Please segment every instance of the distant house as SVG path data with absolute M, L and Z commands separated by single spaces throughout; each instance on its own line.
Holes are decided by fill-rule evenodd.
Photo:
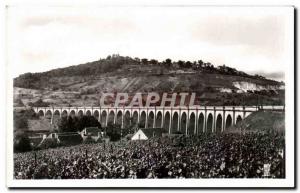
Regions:
M 131 138 L 131 140 L 147 140 L 151 138 L 160 137 L 166 132 L 161 128 L 148 128 L 146 129 L 142 128 L 144 129 L 139 129 Z
M 83 141 L 88 140 L 86 139 L 90 138 L 94 141 L 96 141 L 100 138 L 103 137 L 104 134 L 103 133 L 98 127 L 87 127 L 81 131 L 81 135 L 83 139 Z
M 96 136 L 101 135 L 101 129 L 100 129 L 97 127 L 88 127 L 84 128 L 81 132 L 83 134 L 87 136 Z
M 42 139 L 40 143 L 38 138 L 32 139 L 31 143 L 33 144 L 31 145 L 36 145 L 41 148 L 57 147 L 57 145 L 69 146 L 70 145 L 76 145 L 82 143 L 82 139 L 83 140 L 81 136 L 78 132 L 66 132 L 62 133 L 50 133 L 48 136 L 44 135 L 43 134 Z

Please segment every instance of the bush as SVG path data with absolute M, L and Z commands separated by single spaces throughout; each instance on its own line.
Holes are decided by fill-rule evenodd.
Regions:
M 109 123 L 106 130 L 106 134 L 110 139 L 110 141 L 116 141 L 120 140 L 121 136 L 121 127 L 118 125 L 113 124 Z
M 80 134 L 69 134 L 71 135 L 65 134 L 67 135 L 59 135 L 60 145 L 64 146 L 77 145 L 81 143 L 82 143 L 83 140 Z
M 42 149 L 54 148 L 59 146 L 59 145 L 56 139 L 54 138 L 47 138 L 45 139 L 44 139 L 43 143 L 38 147 Z
M 110 133 L 106 135 L 110 136 L 109 137 L 111 142 L 112 140 L 112 142 L 119 141 L 121 137 L 121 135 L 119 133 Z
M 29 140 L 28 136 L 24 135 L 17 140 L 16 141 L 14 144 L 14 151 L 17 152 L 22 152 L 31 151 L 32 149 L 30 142 L 30 138 Z

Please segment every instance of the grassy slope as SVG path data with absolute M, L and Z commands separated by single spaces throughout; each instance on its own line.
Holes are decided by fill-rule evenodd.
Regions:
M 285 114 L 282 112 L 258 111 L 260 112 L 255 112 L 251 114 L 242 121 L 240 125 L 238 125 L 238 128 L 242 128 L 246 130 L 247 131 L 271 131 L 273 130 L 283 132 L 285 131 Z

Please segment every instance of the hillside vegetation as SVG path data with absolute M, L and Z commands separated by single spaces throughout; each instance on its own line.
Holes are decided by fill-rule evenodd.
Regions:
M 279 112 L 263 111 L 259 111 L 251 114 L 244 119 L 241 123 L 237 125 L 234 129 L 242 129 L 243 131 L 268 132 L 277 132 L 284 133 L 285 131 L 285 116 L 284 112 Z
M 14 79 L 14 106 L 38 106 L 42 105 L 80 106 L 84 105 L 95 106 L 99 105 L 99 98 L 103 92 L 124 92 L 133 94 L 137 92 L 147 93 L 148 92 L 195 92 L 197 97 L 196 104 L 207 105 L 255 105 L 259 104 L 272 105 L 277 105 L 284 104 L 284 84 L 276 81 L 270 80 L 258 75 L 253 76 L 224 65 L 216 67 L 210 63 L 201 60 L 192 62 L 188 61 L 174 61 L 167 59 L 162 62 L 152 59 L 142 59 L 113 55 L 106 58 L 96 61 L 60 69 L 56 69 L 41 73 L 26 73 Z

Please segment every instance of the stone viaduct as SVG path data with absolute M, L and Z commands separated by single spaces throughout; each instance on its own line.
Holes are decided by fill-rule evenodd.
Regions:
M 52 122 L 56 117 L 69 116 L 83 116 L 81 115 L 93 116 L 100 122 L 103 127 L 105 127 L 109 124 L 118 124 L 122 129 L 128 125 L 134 124 L 140 127 L 151 128 L 164 128 L 171 134 L 179 131 L 187 135 L 199 134 L 201 132 L 215 132 L 219 133 L 224 131 L 231 126 L 236 124 L 254 112 L 260 110 L 258 109 L 283 111 L 285 106 L 263 106 L 259 107 L 255 106 L 196 106 L 188 107 L 184 106 L 166 107 L 157 106 L 153 107 L 149 107 L 35 107 L 34 111 L 41 116 L 48 117 Z

